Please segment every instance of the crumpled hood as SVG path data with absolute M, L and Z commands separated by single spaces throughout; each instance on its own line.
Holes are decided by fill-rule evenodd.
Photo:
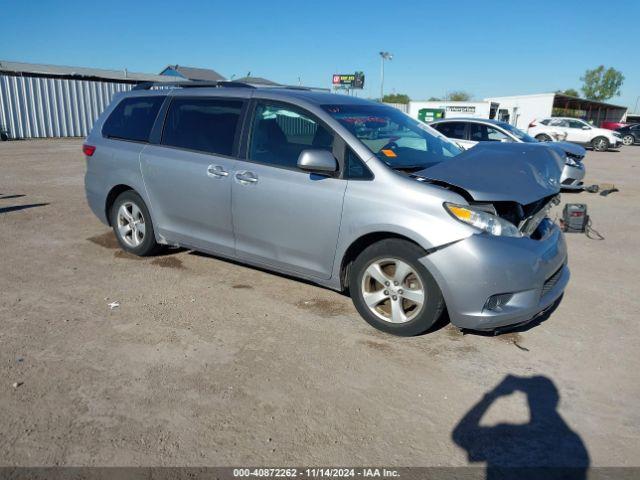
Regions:
M 547 145 L 552 146 L 559 148 L 575 157 L 583 158 L 586 154 L 586 149 L 583 147 L 574 143 L 563 141 L 559 142 L 548 142 Z
M 560 175 L 565 162 L 558 150 L 547 148 L 544 143 L 537 144 L 515 143 L 511 144 L 501 143 L 499 144 L 480 144 L 448 160 L 414 173 L 414 176 L 446 183 L 464 189 L 477 201 L 513 201 L 526 205 L 545 197 L 556 194 L 560 191 Z

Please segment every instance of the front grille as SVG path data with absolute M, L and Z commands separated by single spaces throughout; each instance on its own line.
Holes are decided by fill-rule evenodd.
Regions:
M 546 280 L 544 284 L 542 289 L 541 296 L 542 297 L 551 291 L 555 286 L 561 277 L 564 264 L 552 275 Z
M 572 184 L 575 180 L 571 178 L 566 178 L 568 179 L 563 180 L 562 184 L 564 185 L 568 185 Z

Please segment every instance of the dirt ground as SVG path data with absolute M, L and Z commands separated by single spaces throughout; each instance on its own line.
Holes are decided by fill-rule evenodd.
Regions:
M 596 228 L 606 239 L 599 242 L 578 234 L 568 235 L 572 278 L 561 304 L 546 320 L 521 331 L 495 336 L 464 334 L 447 324 L 428 335 L 401 339 L 377 332 L 360 319 L 348 298 L 333 291 L 189 251 L 176 251 L 158 258 L 140 259 L 121 253 L 110 230 L 90 214 L 83 193 L 84 161 L 78 140 L 0 142 L 0 465 L 163 465 L 317 465 L 430 466 L 541 463 L 550 458 L 583 466 L 640 466 L 640 286 L 640 146 L 607 153 L 588 152 L 586 183 L 613 183 L 621 190 L 606 197 L 591 193 L 563 194 L 563 202 L 586 202 Z

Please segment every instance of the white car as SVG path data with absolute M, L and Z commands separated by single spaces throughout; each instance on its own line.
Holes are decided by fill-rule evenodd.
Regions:
M 534 121 L 529 124 L 528 133 L 540 141 L 565 141 L 579 144 L 585 146 L 591 147 L 596 151 L 606 151 L 610 148 L 616 148 L 622 145 L 622 139 L 620 134 L 611 130 L 595 127 L 580 119 L 565 117 L 553 117 Z

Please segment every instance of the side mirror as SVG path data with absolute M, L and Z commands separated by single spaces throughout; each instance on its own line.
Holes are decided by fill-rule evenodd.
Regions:
M 338 166 L 335 158 L 330 151 L 318 149 L 308 149 L 302 151 L 298 159 L 297 165 L 300 169 L 311 172 L 326 173 L 335 172 Z

